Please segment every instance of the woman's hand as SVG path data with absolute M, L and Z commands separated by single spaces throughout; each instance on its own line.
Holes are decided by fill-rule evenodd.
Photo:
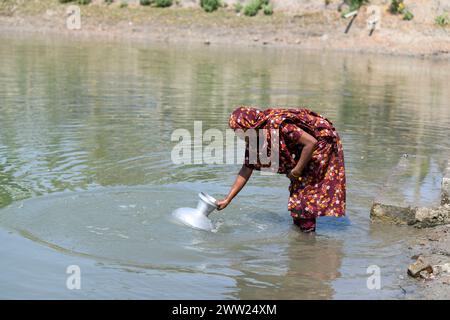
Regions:
M 229 200 L 225 198 L 226 199 L 218 200 L 216 203 L 218 207 L 217 210 L 222 210 L 226 208 L 230 202 L 230 200 Z
M 298 181 L 301 175 L 301 171 L 300 171 L 295 168 L 291 170 L 290 170 L 287 175 L 288 178 L 292 181 Z

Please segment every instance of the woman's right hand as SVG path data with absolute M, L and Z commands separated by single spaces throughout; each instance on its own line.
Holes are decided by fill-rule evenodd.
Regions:
M 226 208 L 230 202 L 228 199 L 221 199 L 223 200 L 218 200 L 216 203 L 218 207 L 217 210 L 222 210 Z

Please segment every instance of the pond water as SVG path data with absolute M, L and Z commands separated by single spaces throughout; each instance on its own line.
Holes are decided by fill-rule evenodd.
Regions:
M 34 38 L 0 35 L 0 191 L 0 298 L 153 298 L 228 299 L 370 298 L 406 298 L 415 292 L 414 281 L 402 280 L 409 260 L 406 243 L 421 233 L 415 228 L 372 224 L 368 216 L 372 202 L 403 153 L 419 155 L 422 159 L 407 194 L 428 199 L 439 185 L 440 176 L 450 155 L 449 61 L 430 61 L 408 58 L 305 51 L 296 49 L 227 47 L 101 42 L 51 38 Z M 348 182 L 347 218 L 319 218 L 317 235 L 303 235 L 293 227 L 287 208 L 287 177 L 255 174 L 245 189 L 226 210 L 210 214 L 217 232 L 204 232 L 182 226 L 171 219 L 171 212 L 178 207 L 195 207 L 198 192 L 206 192 L 218 198 L 226 194 L 240 165 L 172 164 L 172 131 L 183 128 L 192 132 L 195 121 L 203 121 L 203 130 L 214 128 L 225 131 L 229 114 L 237 104 L 307 106 L 333 120 L 343 140 Z M 66 267 L 74 264 L 80 266 L 82 273 L 82 290 L 67 290 L 66 285 Z M 377 265 L 381 272 L 381 290 L 370 290 L 367 286 L 367 267 Z

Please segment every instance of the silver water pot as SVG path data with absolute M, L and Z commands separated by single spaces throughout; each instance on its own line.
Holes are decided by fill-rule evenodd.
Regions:
M 199 198 L 198 204 L 196 209 L 192 208 L 179 208 L 173 212 L 173 216 L 179 221 L 187 225 L 196 229 L 204 230 L 209 231 L 213 230 L 214 226 L 208 217 L 210 213 L 217 209 L 216 199 L 209 195 L 202 192 L 198 194 Z

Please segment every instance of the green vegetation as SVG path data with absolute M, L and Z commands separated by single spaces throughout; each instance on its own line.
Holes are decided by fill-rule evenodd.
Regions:
M 245 6 L 243 11 L 246 16 L 255 16 L 258 12 L 260 8 L 261 5 L 259 0 L 253 0 Z
M 407 9 L 403 1 L 404 0 L 392 0 L 392 1 L 389 7 L 389 12 L 391 12 L 393 14 L 402 14 L 403 16 L 403 20 L 407 20 L 408 21 L 413 19 L 414 17 L 413 13 Z
M 435 23 L 438 25 L 442 27 L 446 26 L 450 24 L 450 18 L 447 12 L 444 12 L 444 13 L 440 15 L 435 18 Z
M 268 6 L 269 4 L 269 0 L 251 0 L 244 8 L 244 15 L 249 16 L 255 16 L 259 11 L 261 9 L 265 6 Z M 273 9 L 272 12 L 273 14 Z
M 403 2 L 403 0 L 392 0 L 391 4 L 389 7 L 389 11 L 394 14 L 397 14 L 402 13 L 405 8 L 405 6 Z
M 263 13 L 266 15 L 272 15 L 273 13 L 273 6 L 271 4 L 267 4 L 263 6 Z
M 91 3 L 91 0 L 76 0 L 76 3 L 82 5 L 86 5 Z M 75 2 L 75 0 L 59 0 L 60 3 L 64 3 Z
M 156 7 L 162 7 L 160 8 L 166 7 L 170 7 L 173 3 L 173 1 L 171 0 L 140 0 L 139 2 L 141 6 L 148 6 L 153 5 Z
M 240 2 L 236 2 L 234 5 L 234 11 L 237 13 L 241 12 L 243 8 L 243 6 Z
M 155 0 L 155 2 L 154 2 L 156 7 L 164 8 L 165 7 L 170 7 L 172 4 L 172 0 Z
M 119 7 L 121 8 L 125 8 L 128 7 L 128 3 L 124 1 L 121 2 Z
M 220 0 L 201 0 L 200 3 L 201 7 L 207 12 L 211 12 L 217 10 L 220 6 L 221 5 Z
M 348 8 L 342 11 L 341 13 L 341 17 L 343 18 L 349 13 L 359 9 L 364 4 L 369 2 L 369 0 L 344 0 L 344 3 L 348 5 Z
M 405 10 L 403 17 L 403 20 L 407 20 L 408 21 L 413 19 L 414 17 L 414 15 L 409 10 Z
M 349 6 L 348 12 L 354 11 L 359 9 L 364 4 L 369 2 L 369 0 L 347 0 L 343 1 Z
M 113 2 L 113 0 L 104 0 L 104 2 L 108 5 L 112 4 Z

